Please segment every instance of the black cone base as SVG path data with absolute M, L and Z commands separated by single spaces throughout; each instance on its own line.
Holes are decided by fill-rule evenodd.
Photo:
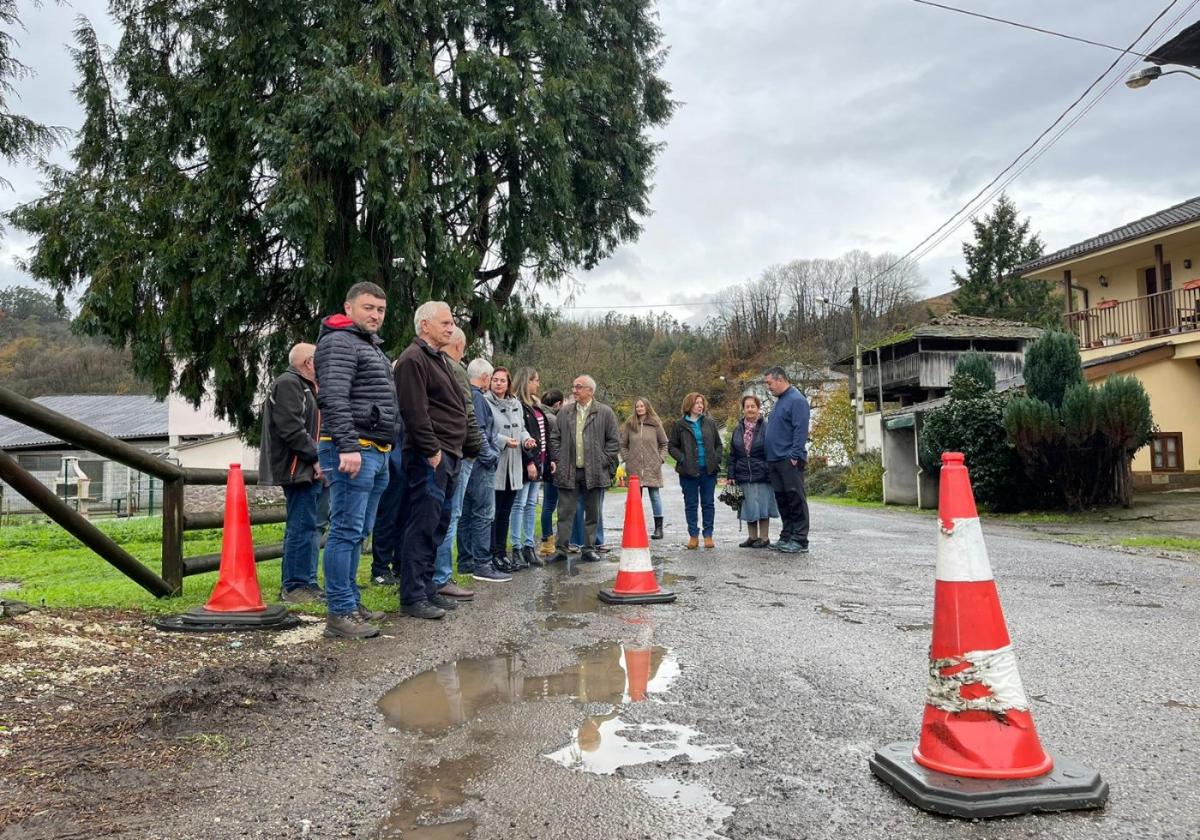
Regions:
M 676 600 L 676 593 L 664 590 L 653 593 L 630 595 L 618 594 L 611 590 L 599 589 L 598 596 L 601 601 L 608 604 L 647 604 L 670 603 Z
M 1108 785 L 1096 771 L 1065 758 L 1054 756 L 1054 770 L 1042 777 L 1015 780 L 996 780 L 956 777 L 933 771 L 918 764 L 912 756 L 914 742 L 897 742 L 878 750 L 869 761 L 870 770 L 912 804 L 926 811 L 964 818 L 983 818 L 1012 816 L 1034 812 L 1049 812 L 1098 808 L 1103 806 L 1108 797 Z
M 163 617 L 152 622 L 157 629 L 167 631 L 192 632 L 227 632 L 257 630 L 276 630 L 289 629 L 299 625 L 299 619 L 290 613 L 287 607 L 280 605 L 270 605 L 262 612 L 214 612 L 201 607 L 195 607 L 180 615 Z

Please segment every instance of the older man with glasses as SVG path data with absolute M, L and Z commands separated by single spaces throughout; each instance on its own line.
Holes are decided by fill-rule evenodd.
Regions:
M 594 399 L 596 384 L 592 376 L 583 375 L 576 377 L 572 386 L 574 401 L 564 404 L 550 433 L 549 451 L 554 483 L 559 491 L 556 552 L 552 560 L 566 560 L 571 526 L 578 505 L 582 500 L 584 507 L 584 541 L 581 557 L 585 562 L 594 562 L 600 559 L 595 549 L 601 497 L 612 482 L 618 461 L 619 443 L 617 419 L 611 408 Z

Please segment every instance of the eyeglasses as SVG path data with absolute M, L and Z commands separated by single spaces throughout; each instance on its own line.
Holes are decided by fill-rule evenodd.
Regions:
M 576 383 L 572 385 L 572 390 L 577 390 L 590 389 L 591 386 L 584 384 Z

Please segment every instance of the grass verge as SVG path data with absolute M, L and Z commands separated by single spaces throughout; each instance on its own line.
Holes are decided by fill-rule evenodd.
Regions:
M 1194 552 L 1200 552 L 1200 539 L 1168 536 L 1146 536 L 1142 537 L 1134 537 L 1121 539 L 1118 544 L 1124 547 L 1149 548 L 1156 548 L 1182 550 Z

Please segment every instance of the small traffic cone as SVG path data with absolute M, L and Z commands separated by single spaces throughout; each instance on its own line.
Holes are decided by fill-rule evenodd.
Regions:
M 1044 752 L 1036 732 L 994 582 L 963 454 L 943 453 L 939 502 L 940 530 L 937 553 L 933 627 L 926 701 L 919 744 L 895 743 L 877 752 L 870 762 L 871 770 L 917 806 L 932 811 L 971 818 L 1100 807 L 1106 799 L 1108 787 L 1097 772 L 1060 758 L 1057 764 Z M 962 780 L 988 780 L 965 784 Z
M 620 560 L 616 581 L 611 590 L 601 589 L 598 594 L 601 601 L 611 604 L 647 604 L 672 602 L 677 598 L 675 593 L 660 589 L 653 567 L 649 548 L 648 533 L 642 508 L 639 478 L 631 475 L 627 494 Z
M 205 609 L 212 612 L 260 612 L 266 609 L 258 584 L 244 478 L 239 464 L 231 464 L 228 473 L 221 558 L 217 581 Z
M 244 479 L 240 464 L 231 464 L 228 472 L 221 558 L 217 582 L 206 605 L 189 610 L 182 615 L 166 617 L 153 622 L 158 629 L 184 631 L 224 631 L 250 629 L 282 629 L 299 625 L 298 619 L 282 605 L 265 606 L 258 583 Z

